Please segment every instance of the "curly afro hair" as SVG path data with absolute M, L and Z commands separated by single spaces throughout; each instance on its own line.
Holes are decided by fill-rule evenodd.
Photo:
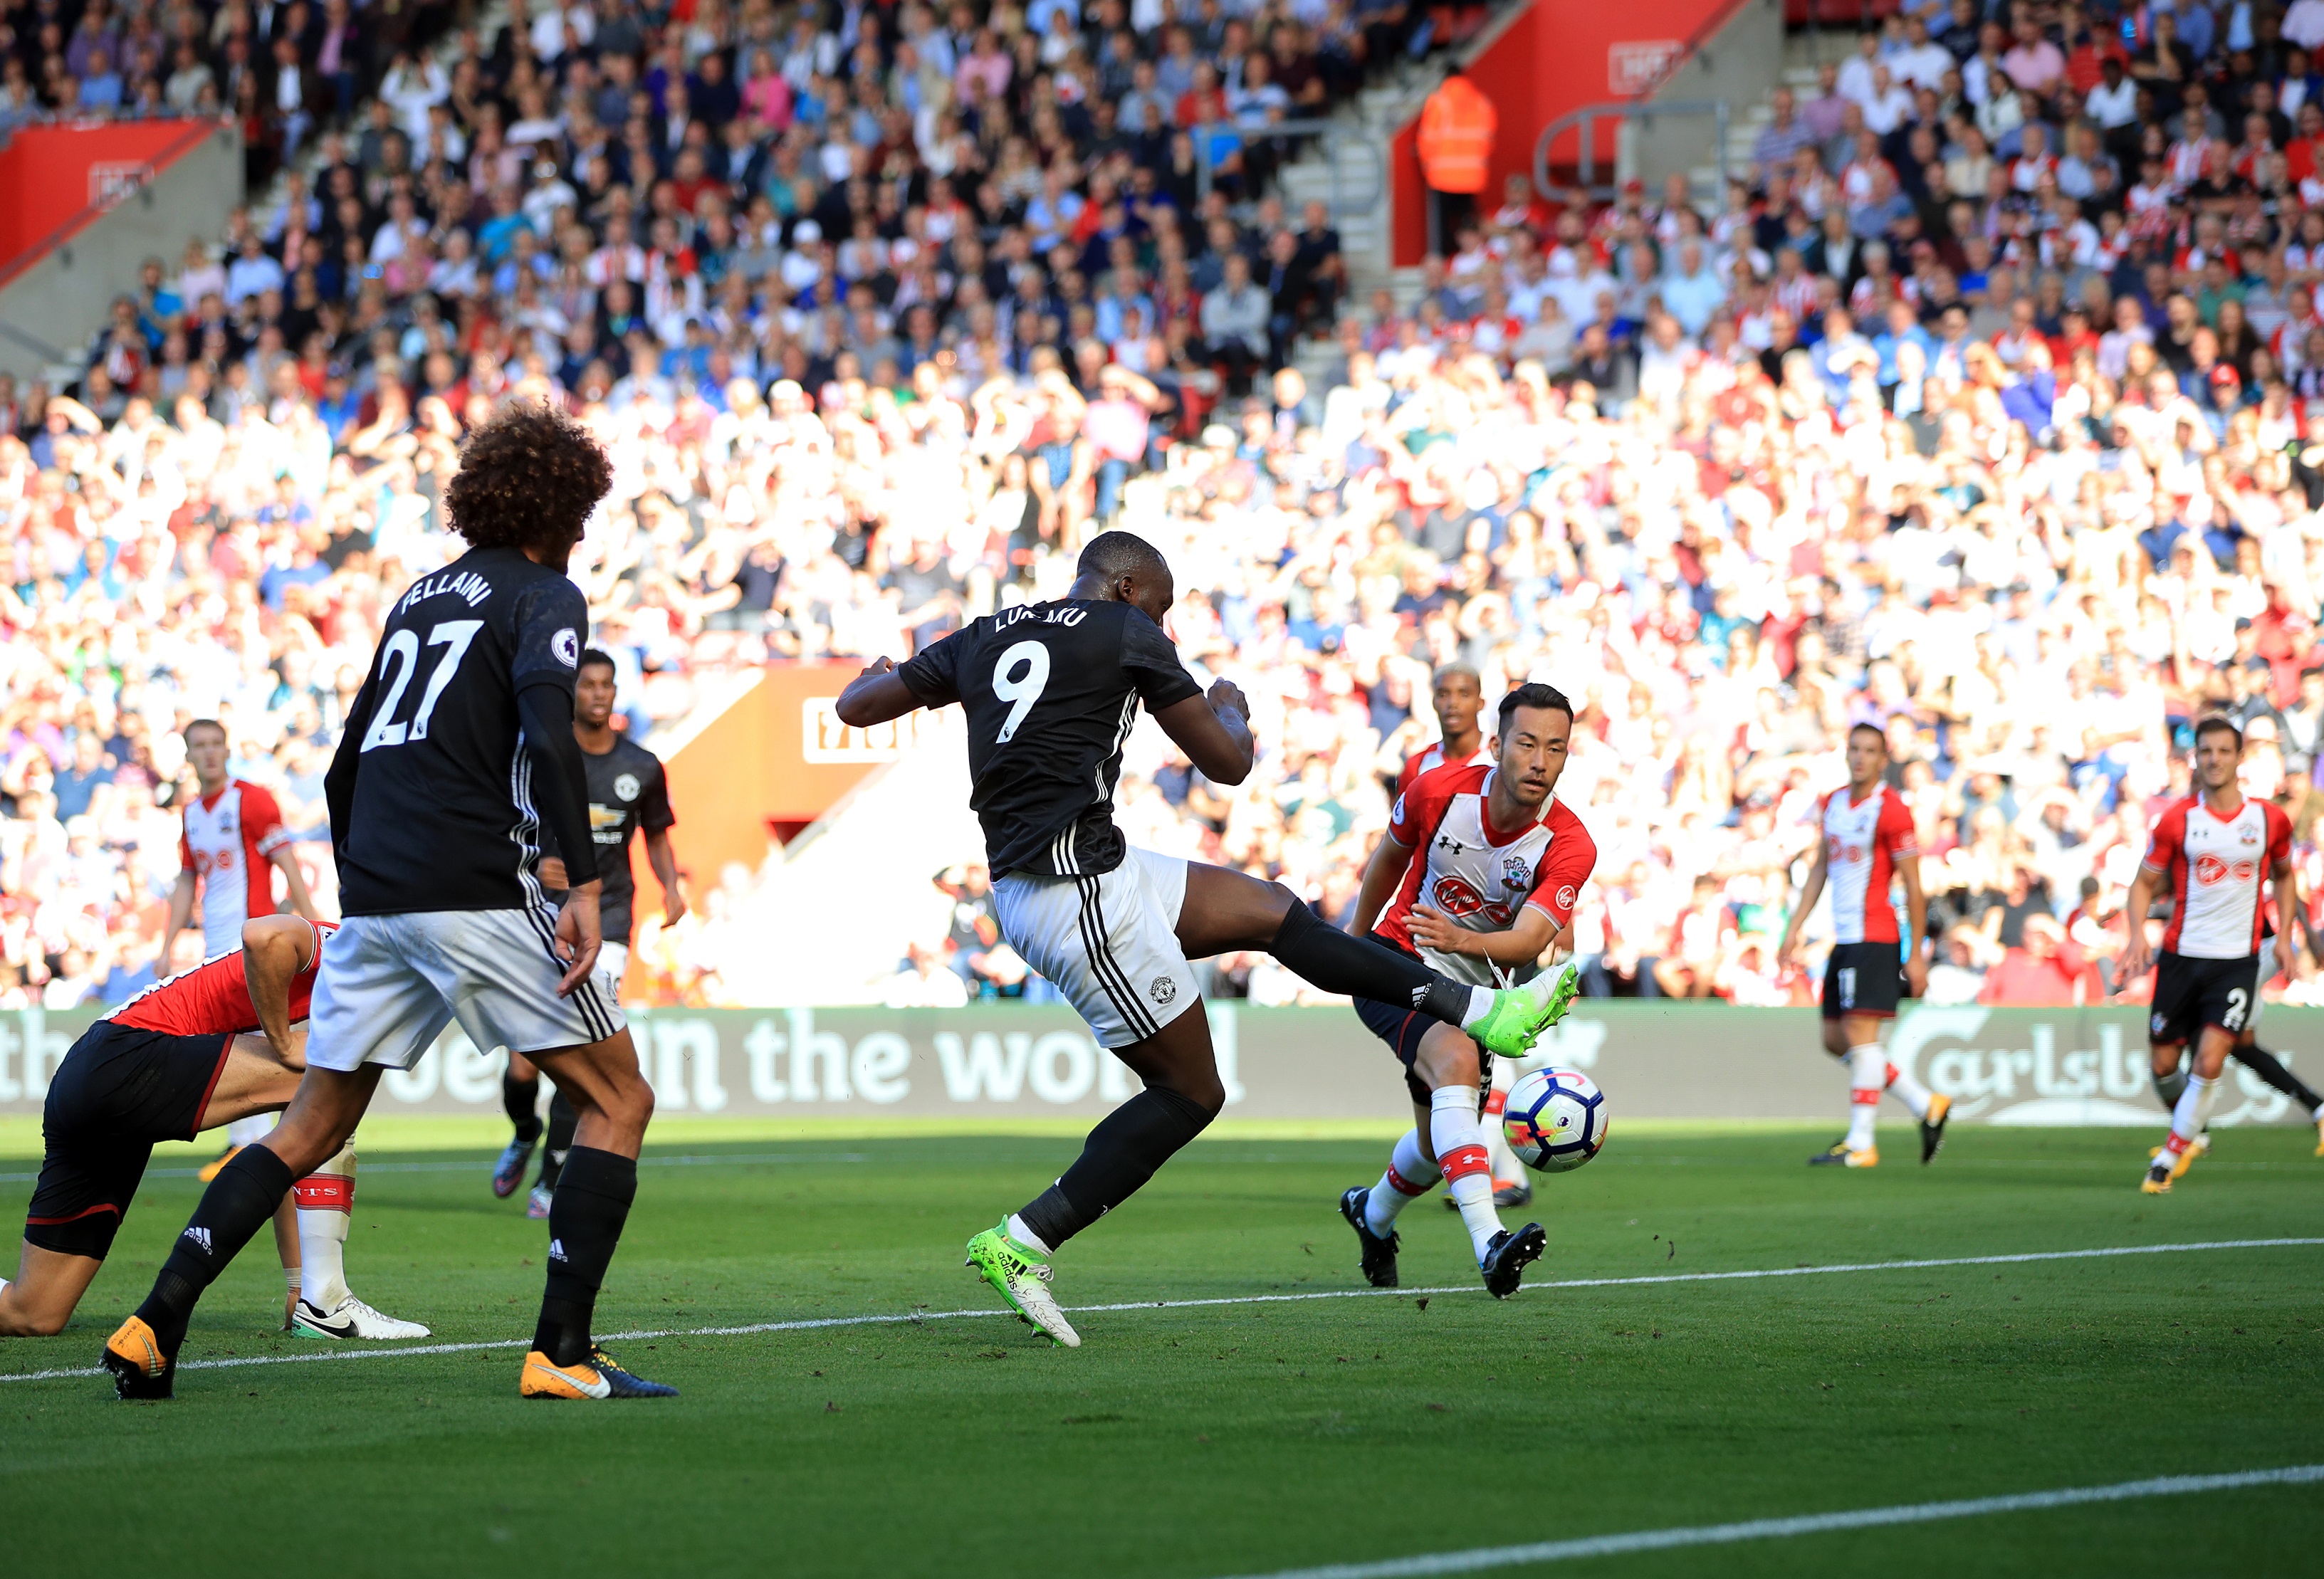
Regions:
M 475 549 L 559 546 L 577 540 L 592 511 L 611 487 L 611 466 L 603 449 L 578 421 L 548 403 L 514 400 L 470 433 L 461 448 L 459 466 L 444 493 L 452 529 Z

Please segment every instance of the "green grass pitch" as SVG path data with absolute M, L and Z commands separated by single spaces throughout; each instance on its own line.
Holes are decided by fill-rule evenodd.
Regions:
M 0 1382 L 0 1552 L 23 1574 L 242 1574 L 286 1564 L 345 1576 L 553 1571 L 604 1574 L 1218 1576 L 1600 1534 L 2324 1462 L 2324 1247 L 2301 1246 L 1732 1280 L 1545 1288 L 1548 1281 L 2324 1234 L 2324 1168 L 2305 1131 L 2231 1131 L 2170 1197 L 2137 1194 L 2146 1133 L 1962 1129 L 1925 1170 L 1892 1122 L 1889 1162 L 1869 1175 L 1803 1168 L 1823 1130 L 1623 1131 L 1593 1165 L 1536 1190 L 1552 1250 L 1511 1303 L 1466 1291 L 1090 1313 L 1070 1353 L 1001 1317 L 624 1342 L 613 1352 L 682 1399 L 594 1407 L 521 1404 L 512 1350 L 188 1371 L 169 1406 L 120 1406 L 97 1378 Z M 962 1242 L 1055 1176 L 1078 1144 L 1065 1135 L 720 1137 L 664 1126 L 647 1154 L 715 1160 L 650 1167 L 599 1316 L 601 1333 L 993 1307 L 959 1260 Z M 2324 1488 L 2311 1483 L 1566 1562 L 1561 1574 L 2116 1574 L 2120 1573 L 2313 1574 L 2324 1546 Z M 1323 1293 L 1360 1287 L 1336 1195 L 1379 1174 L 1382 1140 L 1266 1138 L 1246 1131 L 1200 1142 L 1059 1258 L 1066 1305 Z M 487 1193 L 485 1152 L 400 1150 L 371 1136 L 348 1264 L 358 1292 L 457 1343 L 522 1337 L 536 1310 L 545 1228 Z M 74 1325 L 56 1340 L 0 1340 L 0 1374 L 89 1365 L 109 1326 L 138 1298 L 199 1187 L 153 1177 Z M 187 1358 L 316 1353 L 266 1326 L 281 1286 L 262 1236 L 198 1312 Z M 1405 1214 L 1406 1288 L 1473 1286 L 1465 1235 L 1433 1197 Z M 31 1165 L 0 1157 L 17 1201 Z

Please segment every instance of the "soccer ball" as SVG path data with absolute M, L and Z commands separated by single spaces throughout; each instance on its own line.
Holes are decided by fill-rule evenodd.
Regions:
M 1597 1155 L 1608 1133 L 1609 1113 L 1604 1095 L 1587 1076 L 1569 1069 L 1537 1069 L 1518 1076 L 1507 1094 L 1502 1122 L 1505 1137 L 1512 1151 L 1532 1169 L 1554 1173 L 1577 1168 Z

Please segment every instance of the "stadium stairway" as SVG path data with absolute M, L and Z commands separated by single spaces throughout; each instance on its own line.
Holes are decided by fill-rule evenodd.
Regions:
M 933 715 L 897 760 L 871 775 L 787 847 L 733 915 L 736 938 L 722 971 L 730 990 L 758 1005 L 875 1004 L 911 942 L 931 943 L 946 934 L 948 900 L 932 884 L 932 877 L 954 863 L 981 860 L 984 845 L 968 804 L 970 788 L 960 712 L 949 708 Z

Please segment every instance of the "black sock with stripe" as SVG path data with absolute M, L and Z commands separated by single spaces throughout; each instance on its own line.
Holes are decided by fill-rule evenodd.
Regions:
M 595 1301 L 621 1236 L 637 1189 L 636 1160 L 610 1151 L 576 1146 L 569 1151 L 550 1211 L 550 1241 L 544 1297 L 533 1346 L 559 1366 L 586 1362 L 592 1349 L 591 1324 Z
M 1214 1112 L 1176 1090 L 1153 1085 L 1130 1099 L 1091 1131 L 1080 1158 L 1055 1185 L 1020 1210 L 1021 1220 L 1052 1251 L 1142 1187 L 1168 1159 L 1202 1132 L 1214 1115 Z
M 1417 960 L 1369 938 L 1359 938 L 1323 922 L 1305 904 L 1294 903 L 1268 947 L 1271 956 L 1304 980 L 1328 992 L 1409 1006 L 1456 1028 L 1462 1026 L 1472 1002 L 1472 988 L 1443 977 Z
M 2292 1074 L 2275 1056 L 2255 1044 L 2251 1047 L 2236 1048 L 2232 1056 L 2274 1090 L 2283 1094 L 2302 1106 L 2303 1111 L 2312 1116 L 2319 1105 L 2324 1105 L 2324 1098 Z
M 538 1187 L 553 1191 L 557 1188 L 567 1159 L 571 1150 L 577 1123 L 576 1113 L 560 1091 L 552 1094 Z
M 135 1313 L 152 1329 L 163 1353 L 173 1358 L 183 1341 L 191 1312 L 202 1293 L 257 1232 L 270 1222 L 294 1181 L 289 1167 L 263 1144 L 245 1146 L 230 1159 L 209 1186 L 163 1264 L 151 1293 Z
M 512 1122 L 517 1142 L 529 1146 L 540 1136 L 542 1126 L 537 1109 L 540 1084 L 538 1076 L 520 1080 L 504 1071 L 502 1085 L 504 1111 Z

